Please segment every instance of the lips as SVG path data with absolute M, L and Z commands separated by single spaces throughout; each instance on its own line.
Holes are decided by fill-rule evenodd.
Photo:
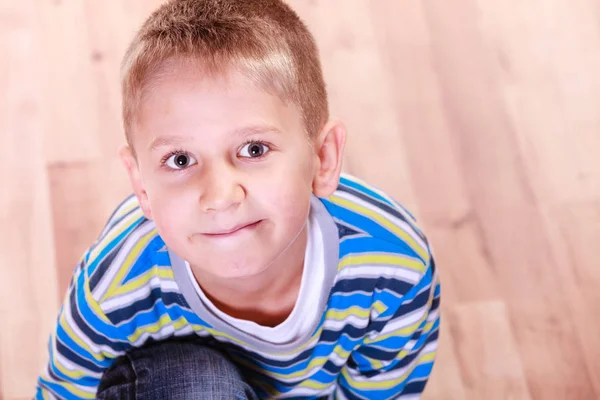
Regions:
M 246 229 L 255 227 L 259 223 L 263 220 L 261 220 L 250 223 L 246 223 L 237 225 L 232 228 L 220 230 L 218 230 L 211 232 L 203 233 L 207 236 L 214 237 L 224 237 L 229 236 Z

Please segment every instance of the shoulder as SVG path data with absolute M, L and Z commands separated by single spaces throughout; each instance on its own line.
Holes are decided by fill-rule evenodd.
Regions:
M 341 243 L 340 248 L 340 257 L 344 257 L 345 252 L 372 254 L 387 253 L 400 254 L 419 259 L 424 263 L 428 263 L 430 256 L 428 240 L 411 213 L 385 192 L 350 175 L 343 174 L 337 189 L 332 196 L 321 200 L 337 225 Z
M 359 293 L 368 294 L 371 302 L 383 302 L 387 307 L 398 305 L 406 296 L 425 285 L 431 284 L 435 271 L 435 264 L 429 242 L 413 216 L 402 206 L 383 191 L 349 175 L 343 175 L 338 188 L 333 195 L 326 199 L 321 199 L 337 225 L 340 239 L 338 271 L 333 291 L 347 299 L 356 298 Z
M 168 253 L 164 242 L 157 232 L 154 222 L 145 218 L 135 196 L 129 196 L 113 212 L 101 234 L 87 252 L 82 263 L 85 269 L 85 275 L 91 295 L 107 315 L 114 309 L 120 307 L 126 298 L 130 299 L 133 292 L 145 289 L 154 275 L 172 275 Z

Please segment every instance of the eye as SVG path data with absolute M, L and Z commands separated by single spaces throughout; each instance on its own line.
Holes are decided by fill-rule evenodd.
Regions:
M 165 163 L 169 168 L 179 170 L 187 168 L 196 164 L 198 162 L 194 158 L 187 154 L 180 152 L 172 154 L 166 159 Z
M 266 144 L 262 142 L 252 141 L 253 142 L 246 143 L 240 150 L 238 154 L 239 156 L 249 158 L 258 158 L 262 156 L 267 153 L 270 149 Z

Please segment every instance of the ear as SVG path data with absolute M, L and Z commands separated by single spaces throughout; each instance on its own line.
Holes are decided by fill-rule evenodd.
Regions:
M 134 191 L 144 215 L 147 219 L 153 219 L 149 205 L 148 196 L 143 184 L 138 163 L 130 147 L 125 144 L 119 150 L 119 155 L 121 160 L 126 168 Z
M 323 198 L 329 197 L 337 189 L 341 172 L 343 153 L 346 137 L 346 130 L 341 121 L 333 120 L 326 124 L 317 138 L 314 143 L 316 156 L 318 160 L 315 173 L 313 179 L 313 192 L 315 196 Z

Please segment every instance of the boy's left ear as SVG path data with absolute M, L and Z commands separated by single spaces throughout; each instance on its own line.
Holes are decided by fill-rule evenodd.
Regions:
M 313 192 L 315 196 L 323 198 L 329 197 L 337 189 L 341 172 L 343 154 L 346 138 L 346 129 L 342 122 L 337 120 L 329 120 L 313 143 L 318 162 L 315 167 L 315 173 L 313 179 Z

